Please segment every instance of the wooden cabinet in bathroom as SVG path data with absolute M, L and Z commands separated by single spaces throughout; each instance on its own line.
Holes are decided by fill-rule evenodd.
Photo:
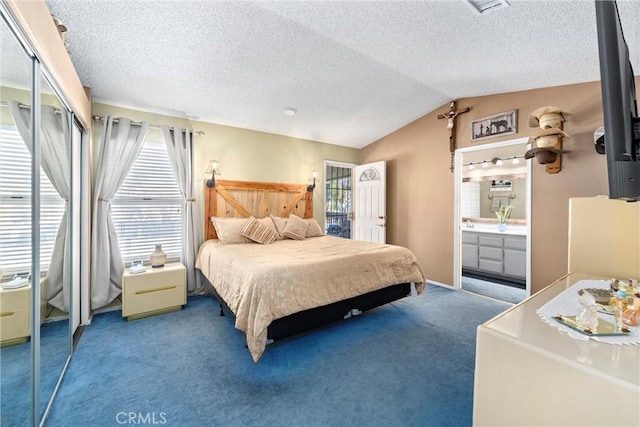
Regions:
M 463 230 L 462 235 L 462 266 L 463 270 L 478 274 L 501 278 L 523 283 L 526 279 L 526 235 L 506 235 L 498 233 L 490 233 L 482 231 L 471 231 Z

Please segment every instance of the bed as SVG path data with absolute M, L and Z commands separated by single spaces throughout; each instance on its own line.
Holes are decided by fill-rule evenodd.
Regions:
M 407 248 L 391 245 L 382 245 L 324 235 L 313 218 L 313 193 L 308 191 L 305 185 L 227 181 L 218 181 L 214 188 L 205 187 L 206 222 L 205 226 L 207 239 L 200 248 L 196 265 L 206 279 L 205 286 L 235 318 L 235 327 L 245 333 L 249 351 L 254 361 L 258 362 L 268 343 L 322 325 L 349 317 L 370 309 L 424 290 L 425 282 L 424 275 L 414 255 Z M 231 235 L 225 228 L 231 223 L 236 231 L 250 223 L 273 224 L 278 238 L 266 244 L 259 244 L 243 236 Z M 292 223 L 316 224 L 308 227 L 304 238 L 283 238 L 282 233 Z

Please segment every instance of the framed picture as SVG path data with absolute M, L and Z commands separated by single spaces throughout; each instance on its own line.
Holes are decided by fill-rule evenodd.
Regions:
M 504 112 L 480 119 L 472 121 L 471 132 L 472 130 L 471 140 L 474 141 L 482 140 L 487 138 L 508 135 L 517 133 L 517 110 L 511 110 L 513 111 Z

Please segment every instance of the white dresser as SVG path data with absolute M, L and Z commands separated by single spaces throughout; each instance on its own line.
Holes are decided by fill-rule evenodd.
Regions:
M 619 346 L 601 343 L 592 340 L 584 341 L 575 339 L 542 321 L 536 313 L 537 309 L 579 280 L 603 278 L 590 274 L 572 273 L 477 328 L 477 340 L 473 419 L 475 426 L 640 426 L 640 346 Z

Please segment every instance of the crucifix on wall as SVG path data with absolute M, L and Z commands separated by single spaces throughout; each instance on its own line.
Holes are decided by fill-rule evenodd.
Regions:
M 444 114 L 440 114 L 436 117 L 439 119 L 448 119 L 447 128 L 449 131 L 449 146 L 451 158 L 450 169 L 452 173 L 454 169 L 454 154 L 456 147 L 456 120 L 459 115 L 470 111 L 470 108 L 465 108 L 461 110 L 457 110 L 456 101 L 452 101 L 450 104 L 450 110 Z

